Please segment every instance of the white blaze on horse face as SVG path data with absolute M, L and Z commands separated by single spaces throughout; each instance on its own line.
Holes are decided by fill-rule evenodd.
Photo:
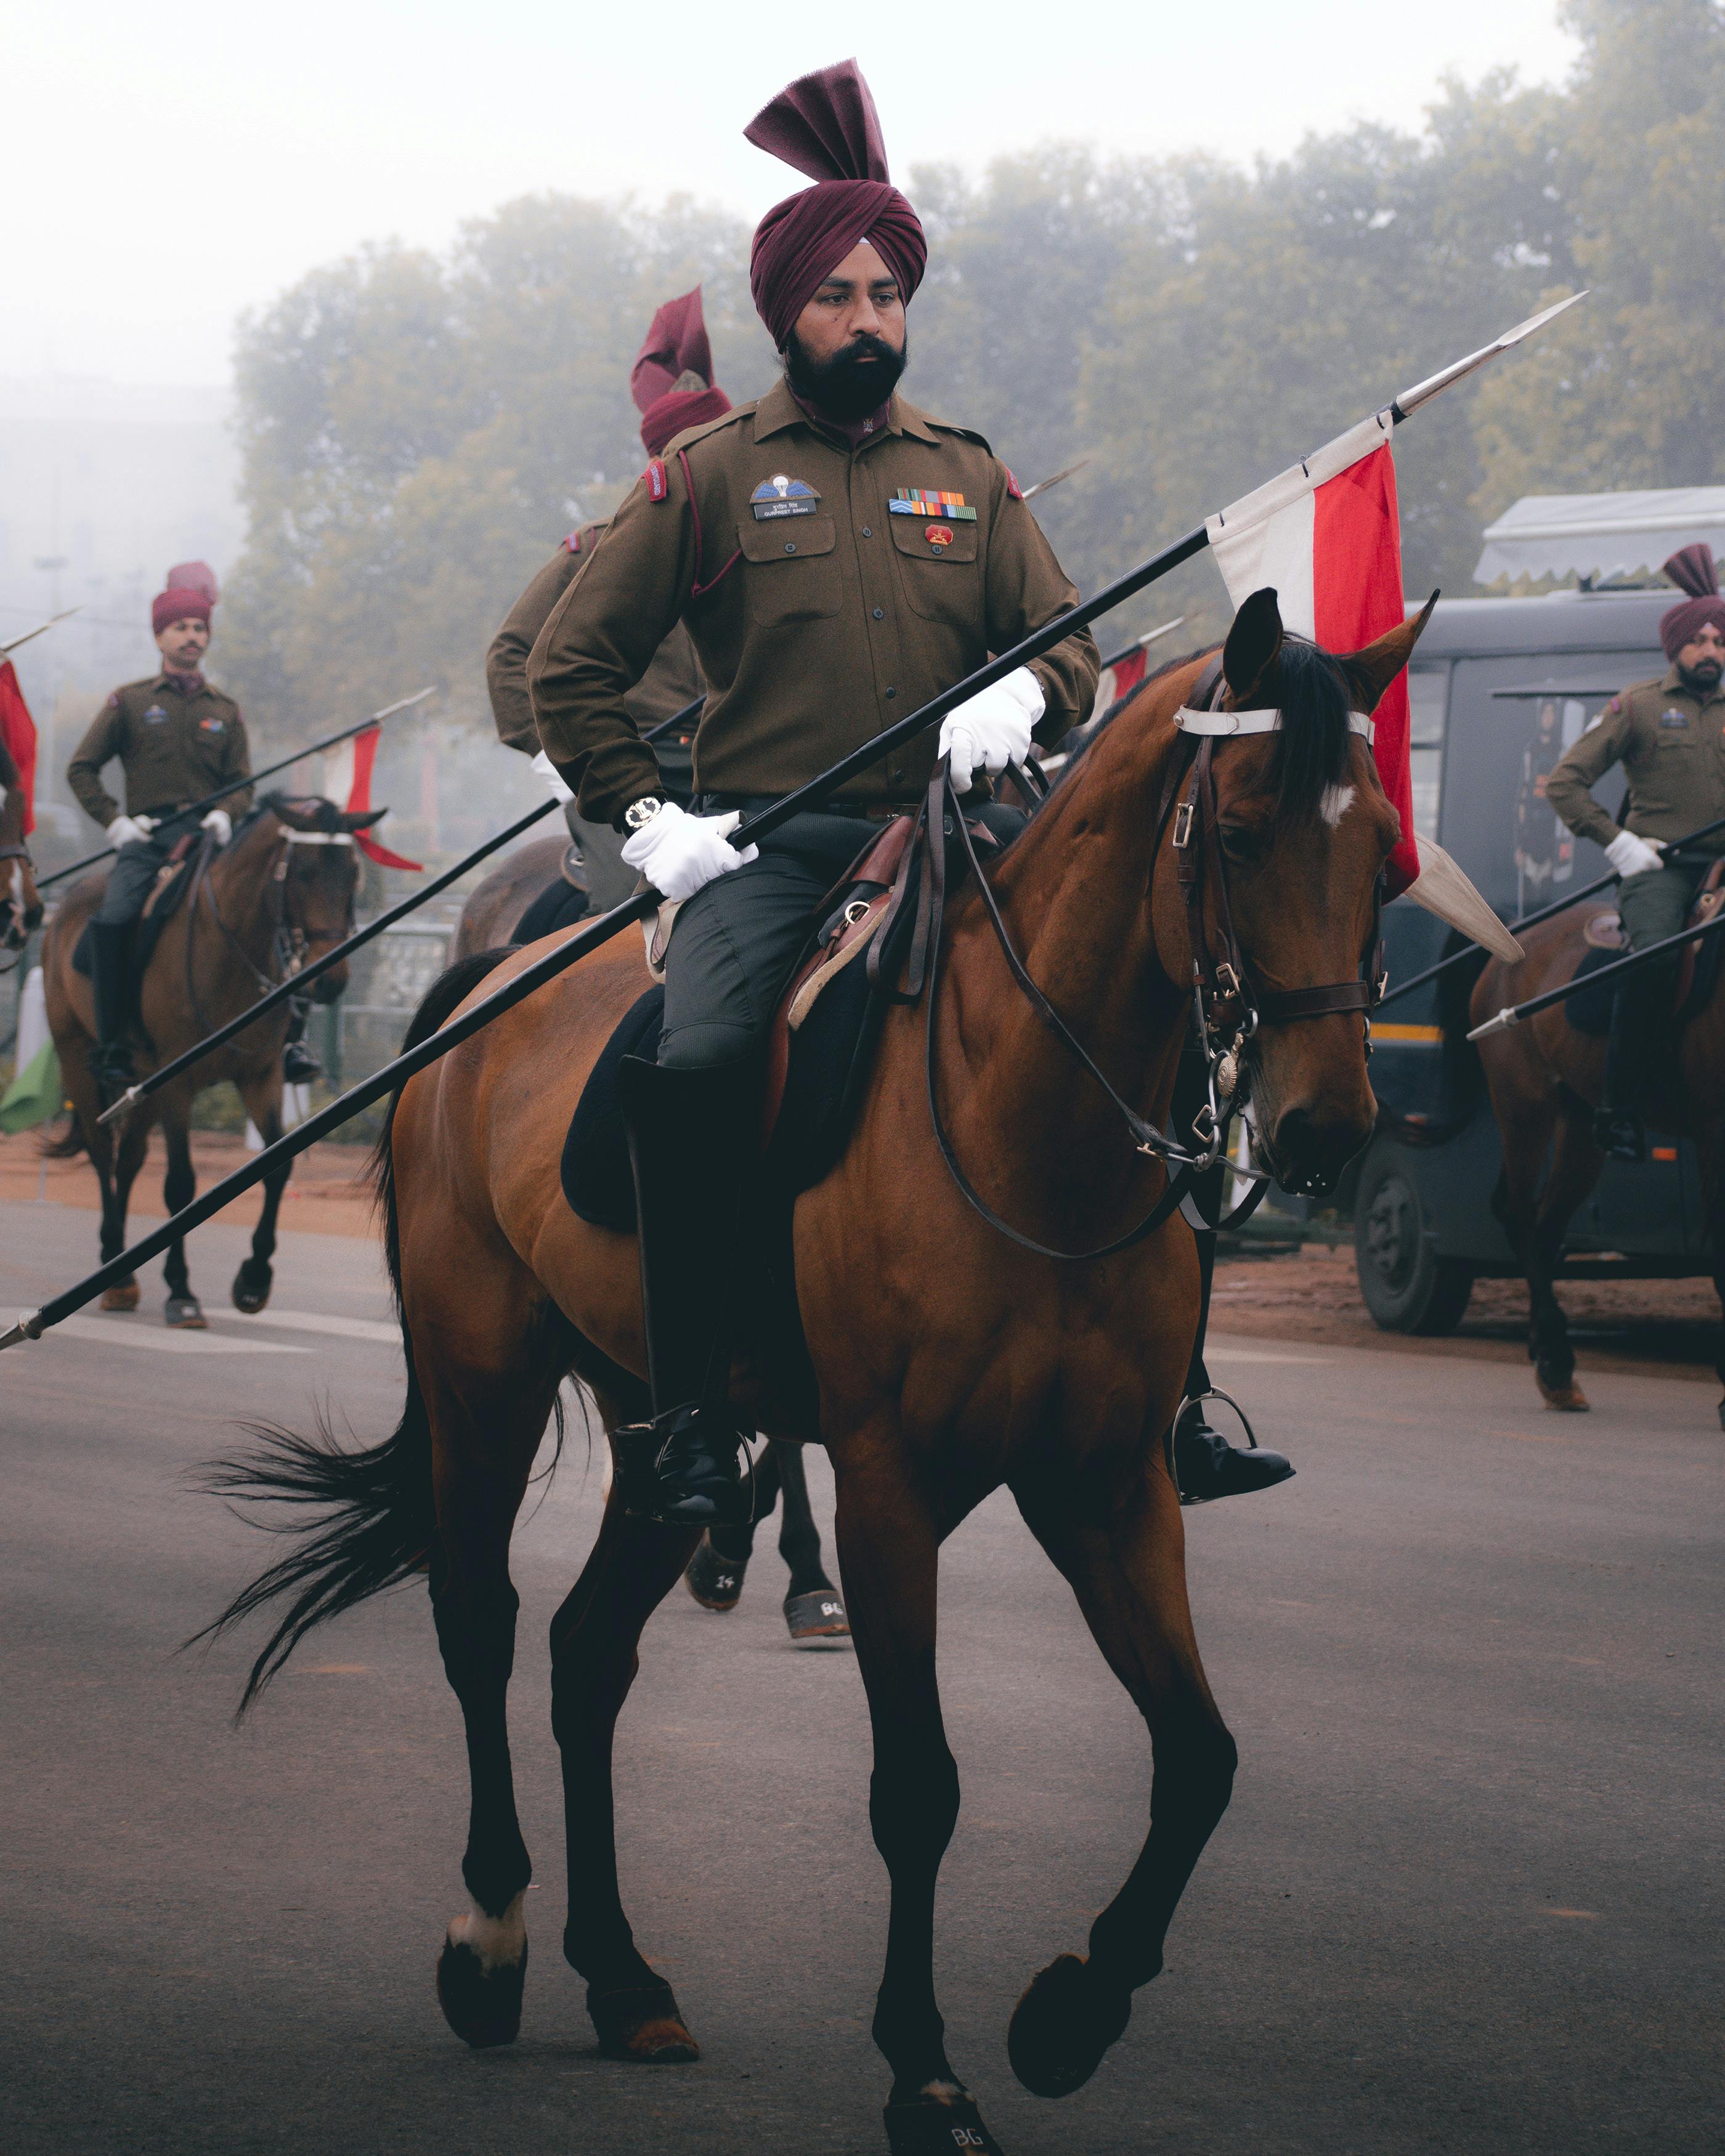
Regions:
M 1357 788 L 1350 783 L 1346 785 L 1331 785 L 1325 789 L 1320 803 L 1320 809 L 1324 821 L 1332 829 L 1337 828 L 1357 797 Z
M 452 1944 L 467 1946 L 477 1955 L 486 1971 L 502 1967 L 516 1967 L 521 1963 L 526 1944 L 523 1892 L 517 1894 L 501 1917 L 494 1918 L 475 1907 L 470 1914 L 456 1917 L 449 1926 L 448 1938 Z

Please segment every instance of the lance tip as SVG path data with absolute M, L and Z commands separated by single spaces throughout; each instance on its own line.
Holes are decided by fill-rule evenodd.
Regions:
M 1497 1014 L 1468 1033 L 1467 1039 L 1471 1041 L 1476 1041 L 1508 1029 L 1521 1023 L 1516 1007 L 1503 1007 Z
M 18 1322 L 3 1334 L 0 1334 L 0 1352 L 26 1341 L 39 1338 L 42 1330 L 42 1312 L 39 1309 L 20 1313 Z

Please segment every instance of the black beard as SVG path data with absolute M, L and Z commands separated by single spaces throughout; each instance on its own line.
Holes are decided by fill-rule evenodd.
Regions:
M 905 369 L 908 350 L 896 350 L 880 336 L 865 332 L 828 361 L 812 359 L 793 334 L 785 355 L 786 374 L 791 388 L 824 416 L 840 424 L 855 423 L 869 416 L 886 402 Z
M 1707 659 L 1693 668 L 1679 668 L 1680 676 L 1686 688 L 1702 700 L 1717 688 L 1722 679 L 1725 677 L 1725 662 Z

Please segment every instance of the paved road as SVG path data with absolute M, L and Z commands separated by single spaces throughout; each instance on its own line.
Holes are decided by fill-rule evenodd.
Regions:
M 942 1673 L 966 1800 L 942 1889 L 940 1974 L 954 2053 L 1010 2156 L 1202 2149 L 1209 2156 L 1717 2150 L 1725 2140 L 1720 2080 L 1720 1501 L 1725 1465 L 1711 1387 L 1601 1376 L 1585 1421 L 1530 1413 L 1525 1376 L 1495 1367 L 1233 1339 L 1218 1368 L 1259 1404 L 1301 1470 L 1287 1490 L 1192 1517 L 1192 1568 L 1208 1666 L 1244 1755 L 1236 1797 L 1178 1917 L 1167 1969 L 1091 2087 L 1058 2107 L 1019 2091 L 1004 2058 L 1006 2016 L 1028 1974 L 1081 1935 L 1136 1851 L 1148 1782 L 1142 1732 L 1008 1502 L 988 1505 L 949 1546 Z M 768 1553 L 736 1615 L 714 1619 L 680 1594 L 655 1620 L 619 1745 L 626 1884 L 639 1937 L 675 1982 L 706 2052 L 698 2066 L 646 2072 L 599 2061 L 558 1941 L 562 1863 L 543 1629 L 594 1530 L 598 1487 L 578 1426 L 555 1483 L 517 1540 L 524 1633 L 514 1698 L 523 1819 L 540 1866 L 526 2027 L 513 2051 L 472 2056 L 444 2030 L 429 1980 L 444 1921 L 457 1907 L 465 1794 L 457 1722 L 418 1591 L 372 1606 L 320 1635 L 244 1730 L 230 1727 L 243 1650 L 174 1651 L 259 1561 L 259 1541 L 185 1481 L 248 1415 L 305 1421 L 316 1399 L 368 1435 L 393 1422 L 400 1368 L 370 1246 L 309 1235 L 289 1240 L 270 1324 L 223 1315 L 203 1340 L 162 1333 L 156 1281 L 136 1318 L 90 1318 L 0 1360 L 5 1502 L 0 1767 L 6 1808 L 0 2144 L 12 2156 L 129 2153 L 667 2156 L 880 2156 L 884 2074 L 866 2035 L 884 1930 L 884 1878 L 866 1835 L 864 1705 L 852 1659 L 793 1652 L 776 1611 L 784 1575 Z M 88 1261 L 89 1217 L 16 1204 L 0 1207 L 0 1308 L 33 1303 Z M 195 1272 L 213 1308 L 241 1242 L 218 1224 L 199 1235 Z

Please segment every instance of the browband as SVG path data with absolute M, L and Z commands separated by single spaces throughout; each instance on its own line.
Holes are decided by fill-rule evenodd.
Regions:
M 1266 734 L 1281 728 L 1284 714 L 1276 708 L 1230 711 L 1203 711 L 1182 706 L 1175 715 L 1176 727 L 1195 735 L 1218 737 Z M 1372 744 L 1374 732 L 1373 721 L 1359 712 L 1348 713 L 1349 730 Z
M 355 842 L 352 834 L 347 833 L 306 832 L 290 827 L 285 827 L 287 838 L 293 844 L 342 845 L 352 847 Z

